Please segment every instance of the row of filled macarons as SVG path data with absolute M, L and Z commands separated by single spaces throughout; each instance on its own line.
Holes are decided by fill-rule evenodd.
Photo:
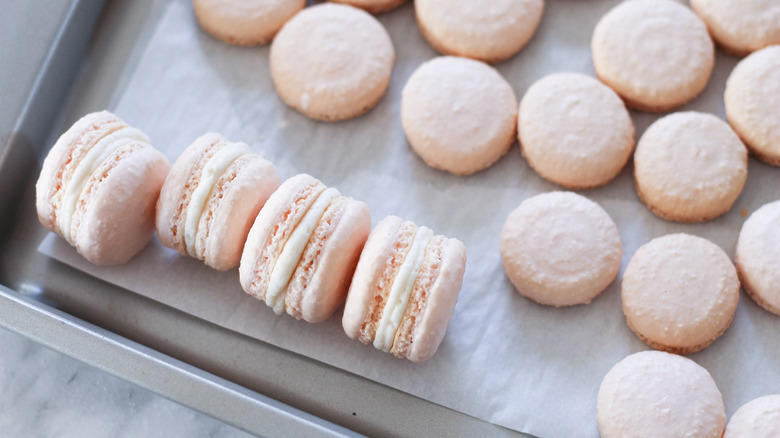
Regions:
M 780 280 L 780 201 L 773 201 L 758 209 L 744 222 L 736 247 L 736 266 L 719 246 L 705 238 L 683 233 L 671 234 L 656 238 L 641 246 L 632 256 L 623 274 L 621 282 L 622 308 L 629 328 L 643 341 L 653 348 L 680 354 L 689 354 L 706 348 L 731 325 L 739 301 L 740 279 L 745 289 L 758 304 L 770 312 L 780 315 L 780 295 L 777 288 Z M 528 198 L 509 214 L 501 234 L 500 252 L 505 273 L 520 294 L 544 305 L 567 306 L 589 303 L 613 282 L 619 271 L 622 255 L 622 245 L 617 227 L 606 211 L 596 203 L 574 192 L 548 192 Z
M 230 141 L 215 133 L 204 134 L 185 149 L 172 167 L 141 130 L 130 126 L 108 111 L 87 114 L 62 134 L 45 159 L 36 187 L 36 204 L 39 220 L 46 228 L 62 236 L 89 261 L 98 264 L 124 264 L 146 246 L 155 231 L 163 245 L 201 260 L 215 269 L 226 270 L 239 267 L 240 283 L 246 293 L 263 301 L 278 314 L 284 313 L 309 322 L 321 322 L 346 303 L 342 322 L 347 336 L 418 363 L 432 357 L 444 336 L 460 292 L 467 254 L 461 241 L 434 234 L 432 230 L 394 216 L 385 217 L 371 230 L 370 214 L 365 203 L 346 197 L 307 174 L 295 175 L 282 183 L 274 164 L 253 153 L 245 143 Z

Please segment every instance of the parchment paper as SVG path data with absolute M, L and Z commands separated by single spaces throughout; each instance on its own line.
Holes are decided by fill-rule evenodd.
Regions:
M 92 267 L 61 239 L 51 234 L 41 244 L 41 251 L 90 274 L 218 324 L 490 422 L 543 437 L 598 436 L 595 409 L 598 387 L 607 370 L 628 354 L 648 348 L 627 328 L 621 309 L 619 279 L 590 304 L 560 309 L 541 306 L 517 295 L 504 275 L 499 258 L 499 235 L 507 214 L 528 196 L 560 188 L 539 178 L 521 157 L 517 145 L 492 168 L 463 178 L 429 168 L 409 148 L 400 124 L 400 93 L 407 79 L 419 64 L 437 55 L 418 33 L 412 4 L 378 17 L 390 33 L 397 54 L 390 89 L 378 106 L 359 119 L 338 123 L 315 122 L 286 107 L 275 94 L 269 73 L 268 48 L 238 48 L 221 43 L 199 30 L 188 0 L 171 1 L 148 43 L 138 51 L 138 61 L 110 110 L 147 133 L 172 162 L 189 143 L 204 132 L 217 131 L 234 140 L 242 140 L 276 164 L 283 179 L 304 171 L 368 204 L 374 225 L 387 214 L 395 214 L 465 242 L 468 250 L 468 262 L 462 291 L 448 332 L 437 354 L 425 364 L 412 364 L 345 337 L 340 324 L 340 310 L 331 320 L 315 325 L 276 315 L 262 303 L 244 294 L 239 285 L 237 269 L 223 274 L 162 247 L 156 239 L 128 264 L 117 267 Z M 732 256 L 744 214 L 780 197 L 780 171 L 750 158 L 747 186 L 731 212 L 706 224 L 690 225 L 666 222 L 652 215 L 636 196 L 630 163 L 618 178 L 604 188 L 582 192 L 603 206 L 617 223 L 623 243 L 622 272 L 635 249 L 655 237 L 674 232 L 685 232 L 709 238 Z M 710 371 L 723 394 L 729 415 L 743 403 L 761 395 L 780 392 L 780 348 L 777 342 L 780 319 L 759 308 L 743 292 L 733 326 L 709 348 L 690 357 Z M 497 66 L 513 87 L 519 99 L 534 81 L 552 72 L 571 71 L 593 74 L 589 44 L 596 21 L 618 1 L 549 0 L 538 33 L 520 54 Z M 738 59 L 718 53 L 715 72 L 704 94 L 685 107 L 724 116 L 722 97 L 725 80 Z M 633 112 L 638 136 L 658 115 Z

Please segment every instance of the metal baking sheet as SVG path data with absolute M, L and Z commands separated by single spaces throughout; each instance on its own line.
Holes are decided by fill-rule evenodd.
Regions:
M 102 12 L 97 2 L 78 1 L 51 3 L 40 0 L 14 3 L 4 16 L 11 24 L 0 29 L 1 41 L 10 41 L 6 35 L 16 35 L 1 54 L 18 54 L 19 63 L 11 56 L 2 59 L 14 69 L 12 80 L 2 82 L 3 92 L 17 97 L 18 104 L 7 105 L 1 114 L 3 142 L 0 159 L 0 324 L 53 348 L 251 432 L 269 436 L 325 436 L 362 434 L 373 435 L 419 436 L 420 431 L 441 436 L 518 436 L 516 433 L 442 407 L 323 364 L 232 332 L 92 277 L 39 254 L 36 249 L 46 232 L 37 222 L 34 207 L 34 183 L 42 156 L 67 122 L 90 110 L 107 106 L 133 64 L 134 47 L 148 37 L 148 31 L 155 26 L 163 2 L 144 1 L 132 2 L 109 1 Z M 53 18 L 32 28 L 24 17 L 43 15 Z M 89 33 L 96 19 L 99 23 L 94 34 Z M 39 38 L 28 38 L 34 31 Z

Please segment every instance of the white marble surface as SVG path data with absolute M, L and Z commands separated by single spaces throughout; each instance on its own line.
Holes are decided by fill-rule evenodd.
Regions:
M 0 329 L 0 436 L 5 437 L 167 437 L 247 437 L 252 436 L 210 417 L 159 396 L 62 354 L 55 352 L 6 329 Z

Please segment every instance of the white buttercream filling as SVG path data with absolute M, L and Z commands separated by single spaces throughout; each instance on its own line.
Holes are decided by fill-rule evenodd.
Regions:
M 79 198 L 84 188 L 94 173 L 109 156 L 121 147 L 132 142 L 150 143 L 149 138 L 142 132 L 135 128 L 126 126 L 102 138 L 91 148 L 77 165 L 70 180 L 65 186 L 62 201 L 57 211 L 57 221 L 62 234 L 69 243 L 73 244 L 71 225 Z
M 209 196 L 219 178 L 233 161 L 239 157 L 250 152 L 249 146 L 242 142 L 230 142 L 215 153 L 208 161 L 202 170 L 200 178 L 196 187 L 192 192 L 185 216 L 184 235 L 185 243 L 188 253 L 192 256 L 197 258 L 195 243 L 199 223 L 204 207 Z
M 373 344 L 375 348 L 385 352 L 389 352 L 409 300 L 413 286 L 423 263 L 428 245 L 433 235 L 432 230 L 426 227 L 420 227 L 415 236 L 410 249 L 400 267 L 394 280 L 379 322 Z
M 294 271 L 301 257 L 306 246 L 326 209 L 336 197 L 340 196 L 340 192 L 334 188 L 329 188 L 321 193 L 306 213 L 285 243 L 281 252 L 275 263 L 270 276 L 268 288 L 266 292 L 265 301 L 268 306 L 272 307 L 275 313 L 280 316 L 284 311 L 284 299 L 286 291 Z

